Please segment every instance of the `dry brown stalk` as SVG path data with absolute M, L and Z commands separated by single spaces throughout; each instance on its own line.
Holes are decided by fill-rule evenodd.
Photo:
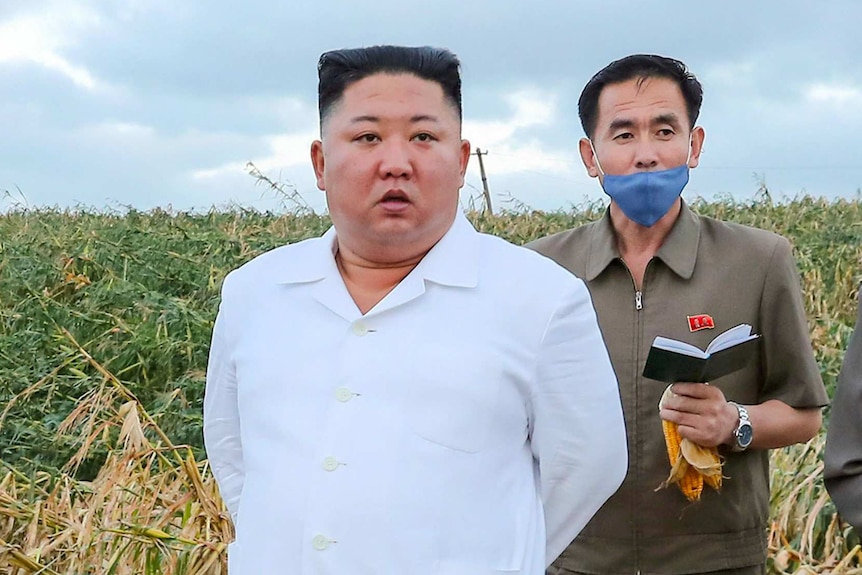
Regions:
M 92 357 L 66 330 L 61 330 L 77 352 L 75 359 L 82 358 L 101 376 L 101 384 L 86 396 L 60 426 L 62 434 L 80 429 L 82 447 L 73 458 L 73 464 L 82 461 L 97 438 L 117 437 L 94 481 L 83 483 L 66 474 L 56 478 L 38 472 L 32 478 L 10 468 L 0 480 L 0 574 L 45 574 L 78 573 L 99 564 L 105 572 L 136 575 L 157 564 L 164 575 L 218 575 L 226 573 L 226 544 L 233 539 L 233 529 L 207 465 L 196 462 L 188 446 L 174 446 L 126 386 Z

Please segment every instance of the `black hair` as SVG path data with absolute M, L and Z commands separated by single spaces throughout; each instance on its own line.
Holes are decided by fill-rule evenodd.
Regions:
M 321 55 L 318 64 L 318 98 L 319 114 L 321 129 L 325 118 L 332 108 L 341 98 L 344 92 L 351 84 L 371 75 L 379 73 L 397 74 L 401 73 L 412 74 L 422 79 L 439 83 L 446 98 L 458 112 L 459 121 L 462 116 L 460 63 L 456 55 L 445 49 L 429 47 L 408 47 L 384 45 L 370 47 L 329 51 Z
M 640 82 L 650 78 L 667 78 L 677 83 L 685 100 L 690 128 L 693 128 L 698 118 L 703 96 L 702 86 L 693 73 L 691 73 L 683 62 L 670 58 L 657 55 L 637 54 L 614 61 L 593 76 L 582 91 L 578 104 L 578 108 L 581 124 L 587 137 L 592 138 L 598 121 L 598 103 L 601 93 L 605 86 L 636 79 Z

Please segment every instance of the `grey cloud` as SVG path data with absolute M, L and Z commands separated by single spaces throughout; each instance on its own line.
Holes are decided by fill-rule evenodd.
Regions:
M 269 206 L 248 176 L 241 173 L 205 181 L 189 179 L 190 172 L 270 156 L 266 137 L 303 131 L 315 123 L 316 61 L 322 50 L 380 43 L 427 44 L 450 47 L 463 62 L 465 115 L 476 122 L 507 118 L 511 113 L 505 95 L 528 86 L 557 96 L 558 109 L 552 125 L 519 128 L 516 140 L 538 139 L 545 148 L 571 154 L 581 133 L 575 102 L 588 77 L 612 60 L 634 52 L 653 52 L 681 58 L 704 80 L 706 95 L 701 123 L 707 128 L 707 151 L 688 188 L 687 194 L 754 193 L 753 170 L 766 167 L 766 181 L 791 195 L 804 188 L 812 192 L 853 193 L 862 178 L 854 135 L 861 127 L 859 111 L 806 101 L 805 88 L 816 82 L 862 86 L 862 37 L 856 32 L 862 9 L 854 0 L 815 4 L 805 0 L 692 4 L 682 0 L 635 3 L 625 0 L 587 1 L 491 2 L 378 0 L 360 5 L 346 0 L 276 3 L 253 0 L 243 2 L 140 3 L 142 11 L 131 13 L 119 4 L 91 2 L 103 21 L 62 55 L 109 84 L 105 90 L 86 91 L 59 74 L 26 63 L 0 66 L 0 147 L 0 190 L 20 185 L 33 203 L 79 201 L 101 206 L 109 198 L 122 203 L 212 205 L 235 199 Z M 517 176 L 489 175 L 493 188 L 540 207 L 564 206 L 602 193 L 594 181 L 581 176 L 577 158 L 572 158 L 577 176 L 530 172 Z M 147 126 L 153 129 L 117 139 L 93 127 L 113 123 Z M 308 168 L 296 167 L 281 174 L 319 200 Z M 0 5 L 0 25 L 26 8 Z M 51 10 L 51 2 L 30 3 L 26 10 Z M 467 181 L 474 189 L 482 184 L 471 172 Z

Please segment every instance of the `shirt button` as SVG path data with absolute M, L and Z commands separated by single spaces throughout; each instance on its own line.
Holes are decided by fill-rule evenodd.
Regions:
M 330 472 L 336 470 L 339 464 L 335 457 L 330 456 L 323 459 L 323 469 Z
M 329 542 L 328 538 L 321 534 L 318 534 L 313 537 L 312 541 L 312 545 L 315 549 L 320 551 L 325 550 L 329 546 Z
M 363 323 L 359 321 L 352 324 L 351 329 L 354 334 L 358 336 L 363 336 L 367 334 L 369 330 L 367 326 Z
M 353 398 L 353 394 L 348 387 L 341 387 L 337 388 L 335 393 L 336 399 L 340 402 L 347 402 Z

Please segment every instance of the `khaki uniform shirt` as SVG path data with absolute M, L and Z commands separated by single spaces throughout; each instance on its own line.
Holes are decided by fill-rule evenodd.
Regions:
M 846 352 L 832 404 L 824 460 L 825 466 L 824 473 L 825 485 L 841 515 L 858 530 L 862 530 L 862 306 L 860 306 L 856 327 Z
M 696 215 L 683 203 L 681 214 L 656 256 L 648 264 L 640 292 L 619 254 L 608 211 L 601 220 L 533 242 L 530 247 L 550 257 L 587 282 L 618 380 L 625 415 L 629 453 L 627 478 L 555 564 L 582 573 L 679 574 L 705 572 L 759 564 L 765 561 L 769 490 L 768 451 L 755 449 L 737 454 L 723 449 L 725 478 L 720 494 L 706 486 L 699 502 L 689 503 L 676 486 L 657 490 L 670 469 L 657 405 L 666 384 L 641 376 L 652 340 L 659 335 L 682 340 L 704 349 L 716 335 L 743 322 L 761 335 L 759 357 L 746 368 L 712 382 L 731 400 L 744 404 L 757 404 L 773 398 L 799 408 L 824 406 L 828 400 L 810 342 L 797 271 L 788 240 L 773 233 Z M 688 316 L 710 315 L 715 328 L 692 331 Z

